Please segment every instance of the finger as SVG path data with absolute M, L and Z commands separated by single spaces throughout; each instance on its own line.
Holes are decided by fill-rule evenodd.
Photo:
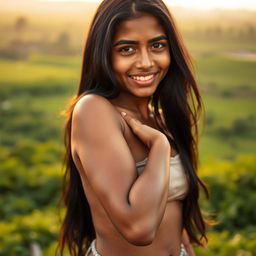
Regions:
M 133 118 L 130 116 L 125 112 L 121 112 L 122 115 L 125 120 L 128 124 L 129 125 L 132 127 L 135 125 L 136 126 L 138 124 L 142 124 L 140 121 L 134 118 Z
M 140 138 L 145 145 L 150 146 L 149 142 L 148 141 L 148 136 L 146 130 L 145 131 L 146 126 L 138 120 L 134 118 L 133 118 L 125 113 L 126 112 L 121 112 L 122 115 L 126 122 L 129 126 L 134 134 Z

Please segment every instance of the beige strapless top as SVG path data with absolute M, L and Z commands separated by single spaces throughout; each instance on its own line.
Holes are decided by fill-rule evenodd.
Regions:
M 168 201 L 179 200 L 181 200 L 185 198 L 187 194 L 188 190 L 188 185 L 184 169 L 181 162 L 179 154 L 175 155 L 177 156 L 171 157 L 170 158 L 170 173 L 169 188 Z M 145 159 L 141 161 L 136 163 L 137 171 L 139 175 L 141 174 L 146 164 L 148 158 L 145 158 Z

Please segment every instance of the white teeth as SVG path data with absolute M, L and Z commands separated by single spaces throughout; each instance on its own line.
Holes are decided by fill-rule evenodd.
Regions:
M 147 76 L 132 76 L 132 79 L 140 81 L 147 81 L 153 78 L 154 76 L 155 75 L 151 75 Z

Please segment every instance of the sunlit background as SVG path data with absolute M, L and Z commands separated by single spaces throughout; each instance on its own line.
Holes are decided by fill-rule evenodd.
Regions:
M 54 255 L 59 227 L 59 216 L 56 207 L 60 195 L 62 171 L 61 164 L 63 153 L 62 130 L 64 119 L 60 114 L 76 91 L 81 69 L 82 53 L 90 21 L 100 1 L 90 1 L 0 0 L 0 163 L 0 256 L 36 256 L 35 251 L 40 251 L 43 256 L 50 256 Z M 201 249 L 196 246 L 197 256 L 254 256 L 256 251 L 256 214 L 255 210 L 256 172 L 256 57 L 256 1 L 192 1 L 166 0 L 194 60 L 196 72 L 205 105 L 205 124 L 200 141 L 200 163 L 199 174 L 210 188 L 211 198 L 209 202 L 201 199 L 203 208 L 211 213 L 218 222 L 216 226 L 209 228 L 209 249 Z
M 207 9 L 210 8 L 233 8 L 231 9 L 238 8 L 245 8 L 249 9 L 256 8 L 256 4 L 255 1 L 250 0 L 244 1 L 230 1 L 214 0 L 216 1 L 198 0 L 192 0 L 194 1 L 188 0 L 164 0 L 165 3 L 172 6 L 179 6 L 197 8 Z M 74 2 L 78 1 L 85 2 L 91 2 L 100 3 L 100 0 L 35 0 L 33 1 L 37 1 L 60 2 Z

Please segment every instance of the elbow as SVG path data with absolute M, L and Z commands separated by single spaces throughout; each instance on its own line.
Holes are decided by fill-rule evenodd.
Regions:
M 146 246 L 150 245 L 153 241 L 155 237 L 155 233 L 157 233 L 151 228 L 141 227 L 137 226 L 137 227 L 133 225 L 133 226 L 128 229 L 125 233 L 124 235 L 126 240 L 131 244 L 137 246 Z

